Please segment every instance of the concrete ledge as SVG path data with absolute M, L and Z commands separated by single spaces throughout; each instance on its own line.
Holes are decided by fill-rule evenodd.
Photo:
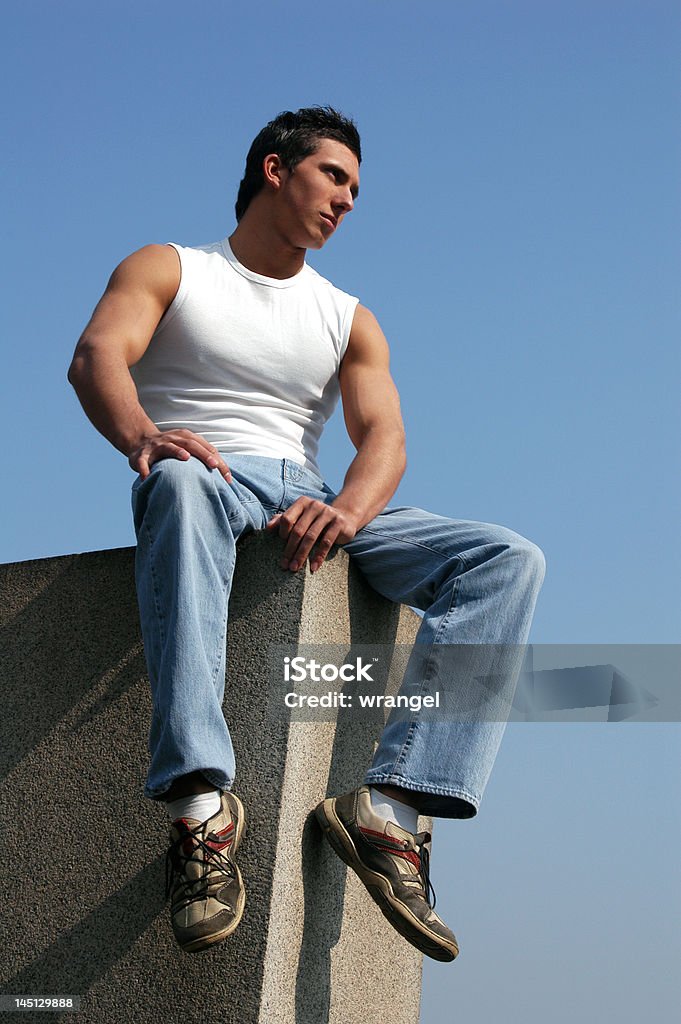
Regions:
M 246 806 L 248 825 L 239 860 L 247 886 L 247 908 L 238 932 L 218 948 L 194 955 L 182 954 L 173 941 L 163 897 L 167 824 L 163 809 L 142 797 L 150 703 L 133 580 L 134 549 L 119 549 L 1 566 L 0 743 L 1 766 L 0 823 L 3 839 L 3 911 L 0 922 L 0 993 L 81 995 L 81 1011 L 54 1015 L 77 1023 L 219 1021 L 223 1024 L 358 1024 L 388 1016 L 392 1024 L 417 1024 L 422 957 L 394 933 L 356 879 L 326 846 L 309 811 L 327 793 L 339 793 L 360 783 L 383 721 L 306 723 L 268 718 L 262 698 L 269 673 L 270 643 L 409 643 L 418 627 L 418 616 L 377 597 L 340 550 L 316 576 L 283 573 L 278 567 L 279 540 L 257 533 L 241 542 L 231 601 L 225 710 L 236 749 L 238 772 L 235 788 Z

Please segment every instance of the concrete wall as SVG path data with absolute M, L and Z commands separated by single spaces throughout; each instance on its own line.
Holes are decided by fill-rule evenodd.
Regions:
M 228 1024 L 350 1024 L 388 1018 L 392 1024 L 417 1024 L 422 957 L 392 930 L 352 873 L 347 871 L 322 838 L 310 811 L 323 796 L 343 792 L 360 783 L 382 725 L 382 717 L 309 723 L 267 713 L 270 644 L 410 642 L 418 624 L 417 616 L 377 597 L 340 551 L 316 575 L 283 573 L 278 566 L 279 540 L 257 533 L 241 542 L 231 601 L 225 709 L 237 756 L 237 791 L 245 805 L 249 825 L 238 857 L 247 888 L 246 912 L 238 931 L 222 945 L 199 954 L 183 954 L 174 943 L 164 900 L 164 865 L 168 826 L 163 807 L 142 797 L 150 701 L 133 582 L 134 549 L 120 549 L 1 566 L 0 741 L 0 833 L 2 841 L 0 940 L 0 993 L 23 995 L 81 995 L 81 1011 L 57 1016 L 78 1022 L 217 1021 Z

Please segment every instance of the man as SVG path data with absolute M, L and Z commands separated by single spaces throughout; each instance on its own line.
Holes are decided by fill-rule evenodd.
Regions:
M 236 205 L 237 227 L 230 237 L 208 246 L 147 245 L 118 265 L 76 348 L 68 376 L 93 424 L 125 455 L 138 475 L 132 490 L 137 542 L 136 576 L 144 643 L 153 695 L 147 797 L 165 801 L 172 824 L 168 861 L 172 927 L 183 950 L 196 951 L 221 941 L 236 929 L 244 909 L 244 885 L 235 857 L 245 827 L 244 808 L 232 789 L 236 766 L 223 711 L 227 609 L 238 537 L 250 530 L 269 528 L 286 540 L 281 566 L 285 571 L 319 570 L 333 545 L 342 545 L 379 593 L 424 610 L 417 643 L 440 653 L 453 645 L 520 645 L 525 642 L 544 569 L 540 550 L 503 527 L 447 519 L 418 509 L 386 508 L 405 469 L 404 433 L 385 337 L 371 312 L 308 267 L 305 251 L 322 248 L 352 209 L 359 191 L 360 139 L 353 123 L 329 107 L 282 113 L 259 133 L 250 149 Z M 333 848 L 357 873 L 392 924 L 415 946 L 436 959 L 452 960 L 458 952 L 455 936 L 433 911 L 429 875 L 430 835 L 417 832 L 417 813 L 466 818 L 475 815 L 504 727 L 480 711 L 435 721 L 417 712 L 389 721 L 363 783 L 352 793 L 322 801 L 315 813 Z M 316 460 L 319 436 L 340 395 L 349 436 L 357 451 L 338 495 L 324 484 Z M 476 675 L 464 665 L 451 682 L 464 706 L 480 706 Z M 416 682 L 422 692 L 431 684 L 426 667 Z

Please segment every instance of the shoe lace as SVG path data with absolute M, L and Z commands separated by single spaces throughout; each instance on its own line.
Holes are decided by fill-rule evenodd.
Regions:
M 426 843 L 431 840 L 429 833 L 421 833 L 414 837 L 415 843 L 418 847 L 420 862 L 420 873 L 423 883 L 424 893 L 427 904 L 433 910 L 436 904 L 436 894 L 433 886 L 430 880 L 430 853 Z
M 236 878 L 234 865 L 229 855 L 210 847 L 199 833 L 203 830 L 205 823 L 201 823 L 192 829 L 182 824 L 180 834 L 171 844 L 166 854 L 165 869 L 165 899 L 168 899 L 176 883 L 184 889 L 183 898 L 189 903 L 204 898 L 209 882 L 209 875 L 216 870 L 231 877 Z M 201 877 L 193 880 L 185 876 L 186 868 L 189 862 L 197 863 L 204 869 Z M 188 841 L 192 842 L 191 853 L 186 852 Z M 205 853 L 204 859 L 195 855 L 201 851 Z

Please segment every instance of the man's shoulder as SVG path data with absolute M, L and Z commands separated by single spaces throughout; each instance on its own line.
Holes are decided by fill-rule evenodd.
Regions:
M 306 262 L 304 270 L 309 286 L 321 293 L 325 293 L 338 299 L 356 303 L 360 300 L 356 296 L 344 290 L 322 275 Z
M 148 291 L 165 300 L 167 293 L 174 294 L 177 289 L 180 271 L 177 255 L 167 244 L 150 243 L 132 252 L 116 266 L 111 276 L 107 291 Z
M 221 252 L 220 242 L 197 246 L 189 246 L 172 241 L 160 243 L 151 243 L 143 246 L 128 255 L 117 267 L 115 273 L 120 274 L 121 271 L 136 274 L 147 273 L 158 274 L 168 270 L 173 271 L 178 269 L 178 255 L 182 264 L 187 260 L 201 259 L 215 253 Z
M 224 249 L 223 240 L 219 240 L 213 242 L 201 244 L 192 244 L 190 245 L 173 241 L 168 242 L 165 244 L 183 253 L 200 258 L 215 255 L 225 258 L 226 254 Z

